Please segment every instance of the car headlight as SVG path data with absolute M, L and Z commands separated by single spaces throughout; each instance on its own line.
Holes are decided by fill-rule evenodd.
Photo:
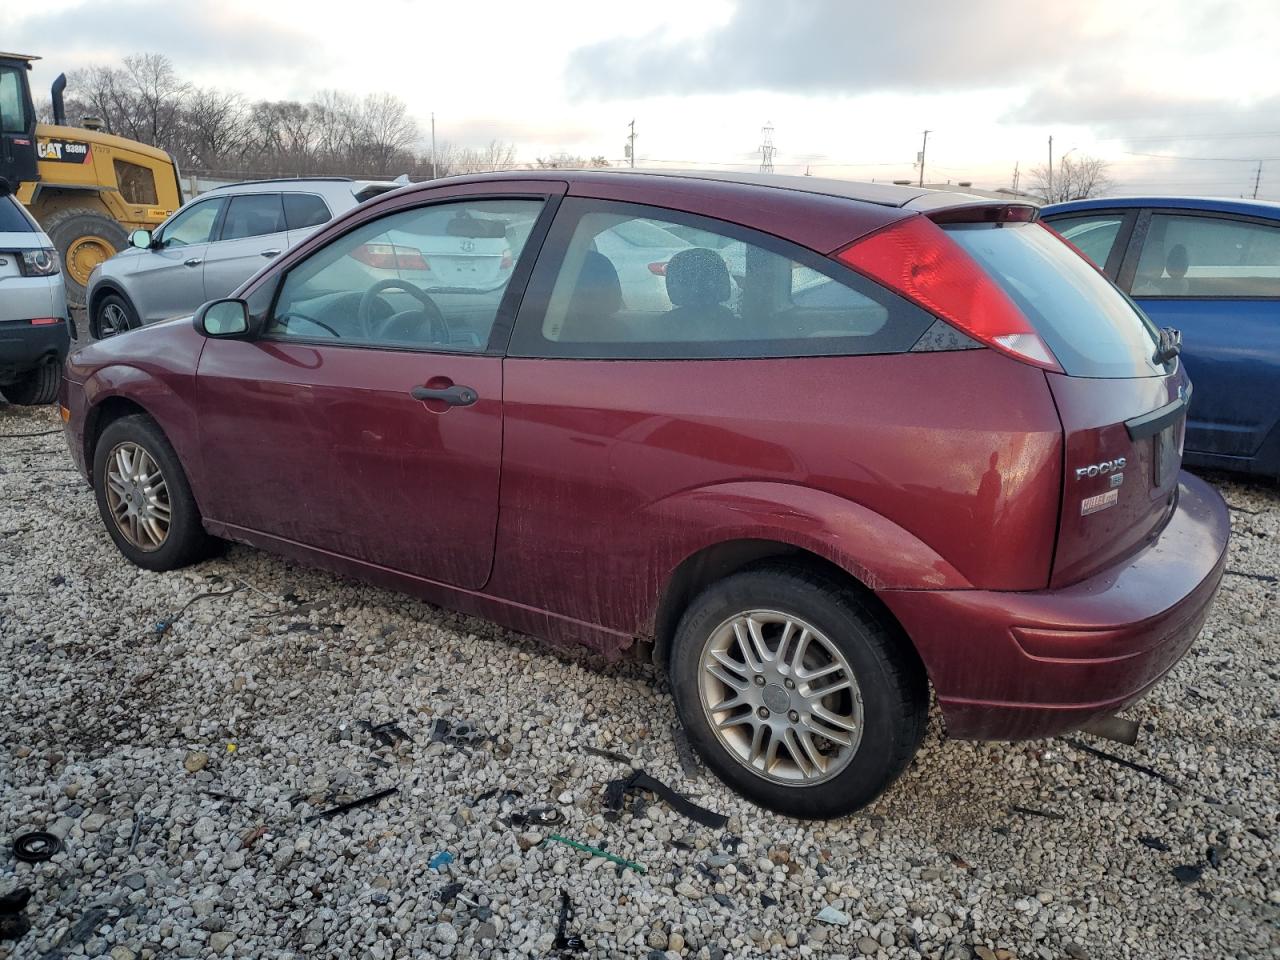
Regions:
M 56 250 L 51 248 L 41 248 L 41 249 L 21 251 L 21 271 L 24 276 L 51 276 L 60 273 L 59 258 Z

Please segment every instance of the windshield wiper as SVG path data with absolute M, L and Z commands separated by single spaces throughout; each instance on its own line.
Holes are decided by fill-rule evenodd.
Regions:
M 1181 332 L 1173 327 L 1160 328 L 1158 346 L 1153 361 L 1157 364 L 1163 364 L 1175 358 L 1180 354 L 1182 339 Z

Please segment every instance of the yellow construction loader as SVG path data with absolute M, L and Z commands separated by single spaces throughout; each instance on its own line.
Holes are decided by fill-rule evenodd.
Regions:
M 67 81 L 61 74 L 52 86 L 54 125 L 37 123 L 29 82 L 30 63 L 38 57 L 0 52 L 0 180 L 7 181 L 10 189 L 27 207 L 60 252 L 68 299 L 73 306 L 83 306 L 88 279 L 93 267 L 125 247 L 134 229 L 153 229 L 183 203 L 178 170 L 172 157 L 162 150 L 103 132 L 89 119 L 84 127 L 66 126 L 62 95 Z

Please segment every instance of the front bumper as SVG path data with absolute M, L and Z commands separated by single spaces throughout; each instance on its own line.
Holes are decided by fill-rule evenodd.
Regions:
M 1132 558 L 1106 571 L 1063 589 L 1028 592 L 964 591 L 883 591 L 880 595 L 913 640 L 930 674 L 951 736 L 973 739 L 1018 739 L 1054 736 L 1115 712 L 1137 700 L 1185 654 L 1202 627 L 1222 577 L 1230 529 L 1228 512 L 1220 495 L 1204 481 L 1184 472 L 1180 477 L 1178 506 L 1160 536 Z

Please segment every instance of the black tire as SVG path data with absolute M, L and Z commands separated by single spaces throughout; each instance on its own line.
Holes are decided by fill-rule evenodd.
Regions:
M 49 360 L 44 362 L 20 377 L 17 381 L 0 388 L 0 392 L 6 400 L 16 405 L 33 406 L 53 403 L 57 398 L 60 381 L 61 367 L 57 362 Z
M 108 248 L 114 253 L 125 249 L 128 244 L 128 234 L 122 226 L 101 210 L 90 208 L 69 208 L 56 211 L 43 219 L 41 225 L 59 252 L 62 272 L 68 303 L 74 307 L 83 308 L 86 303 L 87 273 L 74 267 L 68 260 L 68 255 L 76 241 L 85 238 L 96 238 L 104 251 Z
M 903 772 L 919 747 L 927 725 L 928 685 L 924 667 L 902 631 L 872 599 L 832 577 L 799 565 L 774 562 L 748 568 L 710 586 L 689 605 L 676 629 L 669 669 L 677 711 L 692 744 L 720 779 L 756 804 L 803 820 L 845 816 L 871 803 Z M 862 697 L 862 732 L 846 765 L 828 779 L 812 784 L 777 782 L 748 767 L 717 736 L 699 693 L 703 648 L 717 628 L 736 615 L 751 610 L 771 610 L 806 621 L 822 632 L 850 665 Z
M 150 417 L 139 414 L 120 418 L 110 423 L 99 437 L 93 453 L 93 482 L 100 514 L 109 534 L 123 555 L 140 568 L 156 571 L 173 570 L 203 559 L 211 553 L 216 543 L 203 529 L 201 518 L 182 465 L 164 433 Z M 167 488 L 170 511 L 168 532 L 158 547 L 146 551 L 131 541 L 112 514 L 107 495 L 107 464 L 116 448 L 123 443 L 132 443 L 142 448 L 158 466 Z
M 105 339 L 138 327 L 140 323 L 136 310 L 132 306 L 128 299 L 117 293 L 110 293 L 99 298 L 93 309 L 90 321 L 90 334 L 95 339 Z

